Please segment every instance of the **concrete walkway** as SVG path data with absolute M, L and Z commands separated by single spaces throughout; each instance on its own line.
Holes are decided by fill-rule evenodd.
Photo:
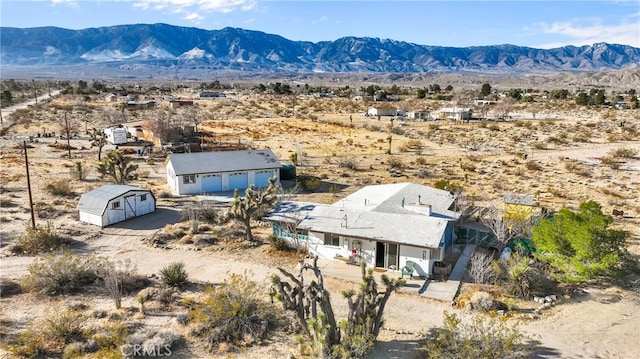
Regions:
M 468 243 L 463 250 L 450 274 L 448 280 L 443 282 L 439 282 L 427 279 L 419 292 L 422 296 L 447 302 L 450 302 L 454 300 L 458 291 L 468 263 L 475 250 L 476 246 Z

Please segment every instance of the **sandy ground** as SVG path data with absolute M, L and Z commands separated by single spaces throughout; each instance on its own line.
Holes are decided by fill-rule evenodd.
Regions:
M 302 162 L 298 174 L 322 177 L 324 184 L 320 192 L 298 195 L 299 200 L 331 203 L 367 184 L 409 181 L 428 185 L 444 177 L 462 185 L 478 203 L 497 201 L 503 192 L 533 193 L 539 205 L 555 209 L 565 206 L 576 207 L 581 200 L 596 199 L 608 214 L 613 209 L 624 209 L 626 215 L 616 219 L 615 226 L 631 231 L 630 251 L 640 255 L 640 206 L 637 201 L 640 185 L 640 159 L 636 158 L 618 159 L 620 166 L 614 170 L 600 161 L 617 148 L 640 149 L 638 134 L 628 129 L 640 129 L 638 112 L 626 112 L 613 120 L 609 112 L 585 114 L 574 110 L 539 115 L 531 121 L 522 109 L 519 123 L 469 124 L 410 122 L 393 135 L 392 155 L 386 155 L 389 121 L 359 117 L 362 105 L 310 103 L 299 104 L 300 118 L 268 117 L 267 113 L 279 113 L 277 102 L 256 107 L 255 103 L 240 100 L 200 105 L 215 120 L 202 123 L 203 128 L 216 134 L 216 141 L 240 142 L 259 147 L 269 147 L 284 161 L 295 151 Z M 29 149 L 32 186 L 39 225 L 49 221 L 81 244 L 78 251 L 118 259 L 131 259 L 140 274 L 153 275 L 168 262 L 183 261 L 192 280 L 219 283 L 231 273 L 248 273 L 256 281 L 264 281 L 281 265 L 293 268 L 296 261 L 275 257 L 262 247 L 229 250 L 216 247 L 196 251 L 189 248 L 165 249 L 151 247 L 142 240 L 179 218 L 179 210 L 190 203 L 181 199 L 159 199 L 159 213 L 100 230 L 77 222 L 74 208 L 81 193 L 103 184 L 92 171 L 85 182 L 71 179 L 68 173 L 73 161 L 81 161 L 90 169 L 96 162 L 96 148 L 90 148 L 82 133 L 81 114 L 71 115 L 79 128 L 79 137 L 71 141 L 72 159 L 66 159 L 66 151 L 51 147 L 56 139 L 41 139 Z M 640 356 L 637 343 L 640 338 L 640 303 L 637 290 L 610 288 L 584 288 L 588 294 L 576 295 L 548 311 L 538 320 L 521 323 L 521 328 L 539 342 L 542 358 L 636 358 Z M 4 255 L 0 260 L 0 277 L 17 278 L 25 274 L 33 257 L 6 256 L 6 249 L 29 223 L 29 207 L 24 178 L 24 164 L 15 136 L 60 130 L 59 121 L 39 113 L 36 120 L 14 126 L 0 141 L 2 195 L 0 241 Z M 407 358 L 430 328 L 441 325 L 444 310 L 468 315 L 450 305 L 399 292 L 392 296 L 385 312 L 386 325 L 370 358 Z M 16 332 L 47 313 L 55 301 L 85 301 L 95 310 L 111 308 L 108 298 L 84 295 L 44 300 L 31 294 L 20 295 L 0 298 L 1 316 L 7 331 Z M 239 358 L 281 358 L 295 351 L 295 337 L 283 334 L 268 345 L 229 354 Z M 163 160 L 139 158 L 137 162 L 143 175 L 134 185 L 146 186 L 157 194 L 165 190 Z M 358 284 L 328 277 L 327 282 L 333 293 L 333 302 L 339 315 L 347 313 L 339 293 Z M 158 313 L 144 317 L 144 325 L 153 328 L 171 327 L 181 331 L 173 313 Z M 69 197 L 50 196 L 46 190 L 47 183 L 56 178 L 68 178 L 75 194 Z M 388 170 L 391 159 L 402 161 L 401 175 L 397 178 Z M 202 349 L 191 348 L 180 356 L 185 358 L 209 356 Z M 358 168 L 351 170 L 341 166 L 343 160 L 355 160 Z M 133 296 L 125 299 L 125 307 L 138 307 Z M 540 165 L 539 170 L 526 167 L 531 160 Z M 258 235 L 266 239 L 267 228 L 258 228 Z M 256 114 L 251 118 L 243 112 L 248 107 Z M 617 125 L 620 119 L 627 120 L 626 129 Z M 568 162 L 577 164 L 583 171 L 567 166 Z M 317 114 L 315 120 L 303 111 Z M 418 176 L 420 170 L 426 171 L 426 177 Z

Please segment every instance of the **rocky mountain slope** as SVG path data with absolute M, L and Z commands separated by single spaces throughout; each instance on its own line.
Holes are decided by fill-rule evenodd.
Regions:
M 270 73 L 463 73 L 510 74 L 564 72 L 587 72 L 619 70 L 640 67 L 640 49 L 629 46 L 601 43 L 581 47 L 569 46 L 547 50 L 509 45 L 484 46 L 462 48 L 421 45 L 387 39 L 348 37 L 316 43 L 289 40 L 280 36 L 236 28 L 226 28 L 219 30 L 206 30 L 160 24 L 138 24 L 73 30 L 52 27 L 30 28 L 0 28 L 0 60 L 4 66 L 17 67 L 29 66 L 44 67 L 70 66 L 94 64 L 111 68 L 166 69 L 199 69 Z

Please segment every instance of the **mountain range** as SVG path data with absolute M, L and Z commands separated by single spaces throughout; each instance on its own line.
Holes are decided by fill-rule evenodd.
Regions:
M 24 28 L 0 27 L 0 61 L 4 67 L 45 67 L 50 68 L 97 64 L 114 68 L 138 68 L 233 70 L 248 72 L 277 73 L 461 73 L 510 74 L 613 71 L 640 67 L 640 48 L 624 45 L 598 43 L 588 46 L 567 46 L 551 49 L 540 49 L 510 45 L 480 46 L 462 48 L 421 45 L 394 40 L 364 37 L 344 37 L 334 41 L 310 42 L 289 40 L 281 36 L 237 28 L 224 28 L 220 30 L 207 30 L 163 24 L 136 24 L 74 30 L 52 27 Z

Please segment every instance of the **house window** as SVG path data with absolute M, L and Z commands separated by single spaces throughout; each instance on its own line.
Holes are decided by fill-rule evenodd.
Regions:
M 184 175 L 183 178 L 183 183 L 186 184 L 192 184 L 196 182 L 196 175 Z
M 112 210 L 119 209 L 120 209 L 120 201 L 116 201 L 111 203 L 111 208 Z
M 325 233 L 324 239 L 324 243 L 325 245 L 334 246 L 339 246 L 340 244 L 340 240 L 339 235 L 335 234 Z
M 147 199 L 147 194 L 142 194 L 138 197 L 140 197 L 140 201 L 146 201 Z

